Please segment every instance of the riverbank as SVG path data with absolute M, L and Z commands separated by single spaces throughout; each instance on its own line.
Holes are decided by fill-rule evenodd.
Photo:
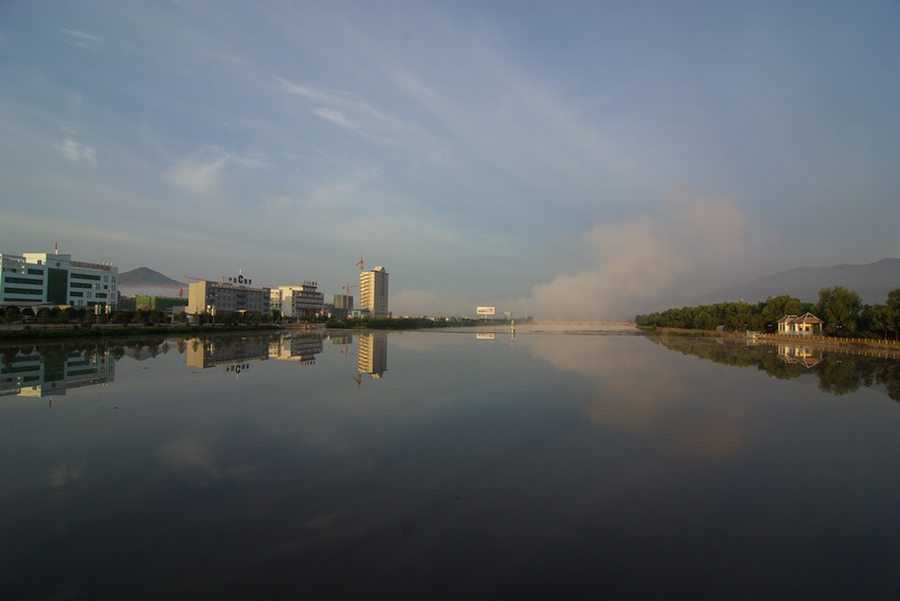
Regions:
M 857 338 L 844 338 L 821 336 L 805 336 L 770 334 L 760 333 L 750 337 L 745 333 L 703 330 L 637 326 L 638 330 L 648 335 L 714 338 L 747 341 L 776 346 L 801 346 L 852 354 L 877 356 L 900 357 L 900 344 L 896 341 L 891 341 Z

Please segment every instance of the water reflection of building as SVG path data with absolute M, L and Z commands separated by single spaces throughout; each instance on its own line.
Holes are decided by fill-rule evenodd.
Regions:
M 821 351 L 812 349 L 807 347 L 787 346 L 778 345 L 778 357 L 786 363 L 794 363 L 802 365 L 808 368 L 815 366 L 823 360 L 821 356 Z
M 267 360 L 269 356 L 269 340 L 261 338 L 222 338 L 202 339 L 196 338 L 188 341 L 186 362 L 188 366 L 197 367 L 203 369 L 229 363 L 238 363 L 249 360 Z
M 115 367 L 115 359 L 106 351 L 85 351 L 53 352 L 43 355 L 35 350 L 28 354 L 4 355 L 0 370 L 0 396 L 44 397 L 54 395 L 65 395 L 67 389 L 104 384 L 114 381 Z
M 279 360 L 297 360 L 301 366 L 315 365 L 316 355 L 323 353 L 323 343 L 322 338 L 309 336 L 285 336 L 269 344 L 269 356 Z
M 369 374 L 376 378 L 380 378 L 387 369 L 387 333 L 369 333 L 359 335 L 358 352 L 358 372 Z

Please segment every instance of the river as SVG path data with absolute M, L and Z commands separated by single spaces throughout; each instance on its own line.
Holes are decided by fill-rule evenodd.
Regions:
M 328 333 L 134 340 L 0 348 L 0 551 L 6 599 L 333 599 L 658 599 L 663 598 L 894 599 L 900 589 L 900 403 L 900 367 L 896 359 L 859 358 L 820 350 L 686 338 L 651 338 L 623 326 L 546 326 L 519 329 Z

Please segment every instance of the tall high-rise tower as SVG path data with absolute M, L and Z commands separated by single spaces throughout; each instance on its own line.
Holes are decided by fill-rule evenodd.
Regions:
M 360 304 L 359 306 L 361 310 L 368 310 L 372 317 L 389 317 L 390 313 L 388 307 L 388 281 L 389 275 L 382 266 L 376 266 L 373 270 L 360 272 Z

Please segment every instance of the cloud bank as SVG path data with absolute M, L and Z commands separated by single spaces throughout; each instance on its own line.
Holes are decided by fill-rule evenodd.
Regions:
M 644 215 L 622 223 L 597 225 L 583 236 L 583 245 L 589 267 L 572 275 L 563 275 L 533 288 L 530 295 L 512 302 L 517 314 L 527 313 L 540 318 L 611 320 L 631 319 L 637 313 L 686 293 L 691 287 L 704 280 L 723 277 L 747 251 L 746 238 L 750 222 L 731 198 L 702 198 L 688 190 L 676 192 L 655 215 Z

